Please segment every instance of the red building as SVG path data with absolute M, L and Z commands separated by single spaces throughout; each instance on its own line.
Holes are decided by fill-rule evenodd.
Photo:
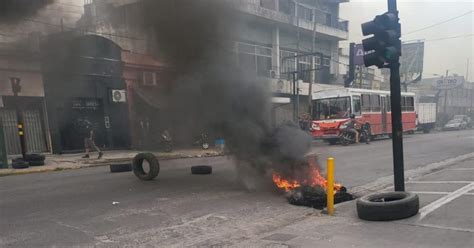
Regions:
M 150 55 L 135 53 L 123 50 L 122 55 L 123 67 L 123 77 L 126 83 L 130 122 L 132 141 L 132 147 L 138 149 L 151 148 L 155 147 L 159 141 L 159 133 L 167 126 L 165 114 L 166 104 L 164 100 L 164 92 L 170 81 L 169 71 L 165 64 L 157 60 Z

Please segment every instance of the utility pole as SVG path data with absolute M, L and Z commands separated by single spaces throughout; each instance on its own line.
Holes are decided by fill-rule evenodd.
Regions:
M 299 63 L 300 43 L 300 30 L 299 26 L 300 22 L 299 23 L 298 8 L 299 0 L 296 0 L 295 5 L 295 14 L 297 22 L 297 45 L 296 70 L 296 74 L 297 72 L 296 81 L 297 79 L 296 86 L 296 116 L 295 121 L 298 121 L 299 115 L 300 93 L 299 92 L 299 81 L 300 75 L 299 71 L 300 71 L 299 67 Z
M 313 108 L 312 100 L 312 96 L 313 82 L 316 82 L 316 76 L 315 59 L 313 54 L 311 57 L 312 72 L 311 70 L 308 91 L 308 108 L 309 116 L 312 116 Z M 316 30 L 315 13 L 313 9 L 313 24 L 312 43 L 312 48 L 311 53 L 314 54 L 316 49 L 316 43 L 315 45 L 316 39 Z
M 352 85 L 355 78 L 355 72 L 354 57 L 355 43 L 350 43 L 349 52 L 349 69 L 348 73 L 344 82 L 344 87 L 348 88 L 349 87 Z
M 445 94 L 444 95 L 443 113 L 446 114 L 447 112 L 447 99 L 448 93 L 447 95 L 448 90 L 447 87 L 444 91 Z M 447 80 L 448 82 L 448 76 L 449 70 L 446 70 L 445 81 L 445 85 L 448 85 Z
M 466 75 L 465 77 L 467 78 L 465 79 L 468 83 L 469 81 L 469 57 L 467 60 Z

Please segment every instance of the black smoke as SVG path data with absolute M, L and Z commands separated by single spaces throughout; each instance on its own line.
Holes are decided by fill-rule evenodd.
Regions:
M 34 15 L 42 8 L 51 3 L 55 0 L 0 0 L 0 21 L 4 22 L 21 20 L 21 18 Z
M 235 42 L 247 25 L 252 25 L 252 19 L 237 11 L 229 4 L 235 4 L 234 1 L 211 0 L 144 0 L 145 7 L 144 24 L 155 36 L 156 42 L 156 55 L 166 61 L 174 73 L 174 79 L 165 95 L 170 110 L 164 118 L 169 118 L 176 133 L 189 135 L 193 130 L 209 129 L 223 137 L 229 150 L 240 160 L 249 162 L 256 167 L 272 165 L 274 159 L 298 159 L 303 157 L 309 149 L 310 140 L 308 135 L 299 130 L 298 126 L 289 124 L 275 130 L 270 120 L 271 102 L 271 88 L 268 81 L 258 79 L 253 75 L 249 75 L 236 63 Z

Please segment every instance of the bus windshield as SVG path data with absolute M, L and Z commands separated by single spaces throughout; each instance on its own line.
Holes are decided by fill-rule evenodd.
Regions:
M 315 100 L 313 103 L 313 120 L 324 120 L 329 119 L 348 118 L 351 112 L 350 109 L 350 97 L 339 97 L 337 98 L 332 98 Z

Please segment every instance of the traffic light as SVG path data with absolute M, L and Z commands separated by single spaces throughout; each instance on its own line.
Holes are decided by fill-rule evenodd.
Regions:
M 400 39 L 401 35 L 401 30 L 398 15 L 394 13 L 389 12 L 376 16 L 374 20 L 361 24 L 363 36 L 374 35 L 368 38 L 367 38 L 362 41 L 363 48 L 366 54 L 364 56 L 364 63 L 366 67 L 375 65 L 379 68 L 384 68 L 386 64 L 398 63 L 401 52 L 401 43 Z
M 17 96 L 19 92 L 20 93 L 22 88 L 20 83 L 21 81 L 21 79 L 19 78 L 14 77 L 10 78 L 10 79 L 12 90 L 12 92 L 15 94 L 13 95 Z

